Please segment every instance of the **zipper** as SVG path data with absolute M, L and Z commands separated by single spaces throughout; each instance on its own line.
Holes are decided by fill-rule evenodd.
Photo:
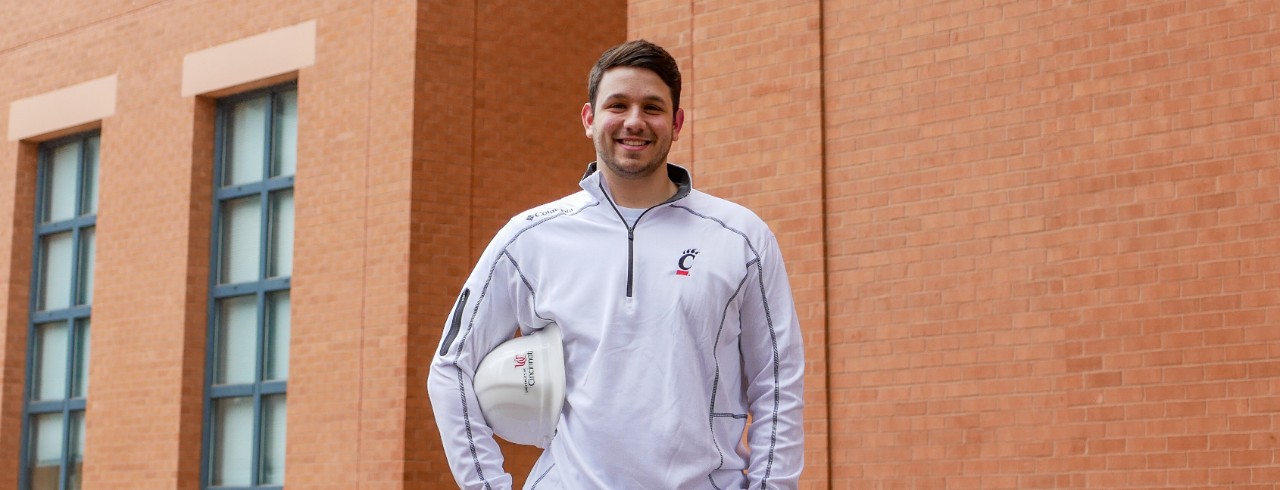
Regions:
M 678 197 L 684 197 L 677 190 L 677 195 L 663 202 L 647 208 L 643 211 L 637 217 L 634 224 L 629 224 L 616 203 L 612 199 L 604 189 L 603 183 L 600 183 L 600 189 L 601 193 L 613 209 L 626 229 L 628 237 L 628 266 L 627 277 L 626 298 L 629 299 L 633 298 L 634 290 L 634 258 L 635 228 L 643 217 L 650 211 L 658 207 L 673 201 Z
M 634 226 L 628 226 L 628 269 L 626 297 L 629 298 L 633 297 L 633 292 L 634 274 L 633 270 L 634 266 Z M 636 221 L 638 224 L 639 218 L 638 216 Z
M 460 294 L 454 309 L 449 328 L 441 345 L 439 355 L 442 357 L 446 355 L 460 329 L 465 307 L 469 297 L 469 288 L 464 288 Z
M 662 204 L 656 205 L 645 209 L 636 219 L 634 224 L 629 224 L 618 207 L 611 199 L 607 199 L 627 231 L 628 241 L 628 264 L 626 294 L 626 298 L 631 299 L 634 294 L 634 258 L 635 228 L 639 222 L 648 212 Z

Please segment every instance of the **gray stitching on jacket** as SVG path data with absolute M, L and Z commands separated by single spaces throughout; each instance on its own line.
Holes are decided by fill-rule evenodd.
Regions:
M 536 300 L 536 293 L 532 285 L 513 256 L 505 249 L 502 253 L 512 265 L 520 278 L 532 297 Z M 544 317 L 537 312 L 534 306 L 533 310 L 535 316 L 540 319 L 550 322 L 553 321 Z
M 712 345 L 713 362 L 715 367 L 715 371 L 711 393 L 708 422 L 712 441 L 719 459 L 719 465 L 707 475 L 713 486 L 719 490 L 720 488 L 715 482 L 712 476 L 714 472 L 724 468 L 724 455 L 717 441 L 714 426 L 714 419 L 718 417 L 733 416 L 733 414 L 717 413 L 715 409 L 716 397 L 720 380 L 720 368 L 718 356 L 718 346 L 730 305 L 741 291 L 749 275 L 744 275 L 738 286 L 725 303 L 715 338 Z M 745 414 L 741 418 L 746 419 Z
M 475 317 L 483 303 L 493 279 L 499 261 L 496 257 L 490 268 L 484 284 L 477 299 L 468 322 L 466 330 L 458 341 L 458 348 L 453 357 L 452 364 L 458 373 L 460 395 L 462 402 L 464 429 L 466 433 L 470 452 L 477 471 L 477 476 L 481 481 L 486 489 L 491 489 L 491 485 L 484 477 L 475 444 L 466 396 L 466 385 L 463 373 L 458 364 L 458 359 L 464 349 L 467 340 L 474 327 Z M 539 225 L 556 218 L 568 215 L 575 215 L 588 208 L 600 204 L 596 201 L 585 205 L 571 213 L 558 213 L 532 223 L 516 232 L 502 247 L 499 257 L 507 252 L 512 243 L 527 231 Z
M 743 238 L 756 259 L 747 263 L 748 268 L 754 264 L 757 269 L 758 282 L 760 287 L 761 299 L 770 336 L 773 356 L 773 399 L 774 403 L 772 413 L 770 445 L 764 474 L 760 483 L 760 488 L 764 489 L 771 473 L 771 469 L 775 456 L 777 436 L 778 414 L 781 394 L 779 366 L 779 354 L 776 335 L 763 278 L 763 269 L 760 255 L 748 237 L 742 232 L 729 226 L 723 221 L 717 218 L 704 215 L 684 206 L 672 204 L 671 207 L 685 210 L 693 215 L 719 223 L 722 227 L 739 235 Z
M 537 478 L 530 487 L 530 490 L 536 490 L 537 487 L 542 481 L 550 472 L 555 467 L 554 463 L 544 471 L 542 475 Z

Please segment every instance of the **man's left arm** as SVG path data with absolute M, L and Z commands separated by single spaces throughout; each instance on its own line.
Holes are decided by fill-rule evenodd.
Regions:
M 770 233 L 757 244 L 758 260 L 749 266 L 748 278 L 743 287 L 743 299 L 741 309 L 743 368 L 747 386 L 747 398 L 752 421 L 747 433 L 747 441 L 751 451 L 748 473 L 748 489 L 796 489 L 803 464 L 803 386 L 804 354 L 799 324 L 784 264 L 775 237 Z

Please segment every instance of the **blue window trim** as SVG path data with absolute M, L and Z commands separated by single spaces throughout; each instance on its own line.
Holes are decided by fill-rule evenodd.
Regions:
M 296 81 L 220 99 L 218 103 L 215 130 L 212 228 L 210 250 L 209 298 L 207 314 L 205 380 L 200 480 L 202 489 L 233 490 L 281 490 L 284 485 L 260 485 L 263 438 L 262 427 L 264 397 L 287 393 L 287 380 L 262 381 L 269 331 L 267 327 L 268 303 L 270 294 L 291 290 L 290 276 L 267 278 L 270 231 L 270 195 L 274 192 L 294 188 L 294 176 L 269 177 L 275 144 L 275 116 L 279 93 L 297 91 Z M 214 373 L 218 354 L 216 333 L 218 317 L 217 311 L 218 301 L 226 298 L 251 295 L 255 297 L 257 308 L 256 318 L 257 346 L 254 383 L 227 385 L 214 385 Z M 215 424 L 213 407 L 216 401 L 235 397 L 252 397 L 253 406 L 251 472 L 249 486 L 215 486 L 211 484 L 213 459 L 212 441 Z M 223 180 L 229 108 L 235 103 L 265 95 L 271 98 L 266 112 L 263 178 L 254 182 L 224 187 L 220 185 Z M 230 200 L 258 195 L 260 200 L 259 266 L 258 281 L 220 285 L 222 226 L 222 204 Z
M 86 393 L 77 398 L 72 397 L 76 382 L 76 348 L 83 345 L 80 326 L 90 319 L 91 305 L 78 305 L 82 262 L 82 231 L 96 227 L 97 212 L 82 215 L 86 173 L 85 168 L 90 139 L 100 136 L 100 131 L 95 130 L 48 141 L 41 144 L 38 157 L 34 214 L 32 261 L 28 309 L 29 315 L 26 352 L 26 369 L 24 380 L 18 489 L 30 489 L 30 466 L 34 445 L 31 421 L 35 416 L 61 412 L 62 426 L 62 439 L 58 489 L 65 490 L 71 476 L 70 469 L 74 462 L 70 453 L 73 433 L 71 421 L 73 413 L 86 411 Z M 67 375 L 64 399 L 34 402 L 36 343 L 38 326 L 59 321 L 67 322 L 68 330 L 65 374 Z M 51 311 L 37 311 L 41 287 L 42 237 L 68 231 L 72 233 L 72 260 L 70 288 L 71 306 Z M 74 202 L 75 217 L 51 223 L 44 223 L 44 200 L 50 190 L 47 182 L 48 170 L 54 150 L 68 144 L 80 143 L 76 174 L 76 182 Z M 86 355 L 84 363 L 90 362 Z

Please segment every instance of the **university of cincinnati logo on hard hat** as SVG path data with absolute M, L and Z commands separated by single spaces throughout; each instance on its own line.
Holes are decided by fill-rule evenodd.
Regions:
M 686 249 L 678 260 L 677 263 L 678 268 L 675 273 L 681 276 L 689 276 L 693 263 L 693 261 L 699 253 L 699 251 L 695 249 Z
M 531 387 L 535 385 L 534 355 L 533 351 L 528 351 L 523 355 L 514 355 L 514 368 L 519 369 L 522 373 L 525 394 L 528 393 Z

